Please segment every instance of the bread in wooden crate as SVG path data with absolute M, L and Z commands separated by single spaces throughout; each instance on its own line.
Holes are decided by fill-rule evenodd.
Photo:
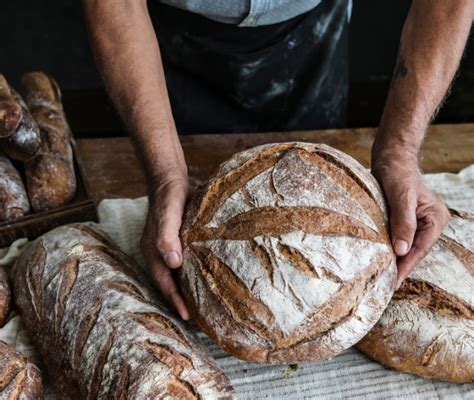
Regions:
M 22 109 L 20 105 L 13 97 L 10 87 L 4 76 L 0 73 L 0 138 L 5 138 L 9 136 L 16 130 L 22 119 Z
M 22 118 L 18 126 L 10 136 L 0 139 L 0 148 L 6 155 L 12 159 L 24 162 L 34 156 L 40 148 L 41 141 L 40 136 L 40 132 L 37 124 L 20 95 L 15 90 L 11 89 L 11 92 L 14 100 L 21 106 L 22 112 Z
M 42 72 L 30 72 L 22 76 L 22 93 L 27 105 L 41 132 L 41 147 L 37 154 L 25 162 L 25 166 L 28 194 L 32 208 L 37 212 L 60 207 L 69 203 L 76 191 L 76 181 L 71 143 L 72 137 L 64 112 L 61 101 L 61 94 L 58 86 L 54 79 Z

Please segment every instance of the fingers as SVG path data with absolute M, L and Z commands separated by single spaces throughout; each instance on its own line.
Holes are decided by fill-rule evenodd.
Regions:
M 163 261 L 160 255 L 145 233 L 142 239 L 142 251 L 146 260 L 148 268 L 155 283 L 157 285 L 165 299 L 176 309 L 183 320 L 187 320 L 190 318 L 184 301 L 173 278 L 172 273 L 168 266 Z
M 172 276 L 171 271 L 167 266 L 157 262 L 152 267 L 152 274 L 161 291 L 164 296 L 176 309 L 183 320 L 189 320 L 189 314 L 186 307 L 185 303 Z
M 183 185 L 176 185 L 171 187 L 160 196 L 157 200 L 155 210 L 153 210 L 155 217 L 155 223 L 157 226 L 154 243 L 166 264 L 171 268 L 179 268 L 182 262 L 182 248 L 179 236 L 179 231 L 181 227 L 182 217 L 187 195 L 187 187 Z
M 413 245 L 409 252 L 406 256 L 399 258 L 398 263 L 398 274 L 397 289 L 399 288 L 404 279 L 408 276 L 411 271 L 427 254 L 438 239 L 449 218 L 449 213 L 445 206 L 440 202 L 436 201 L 433 205 L 424 210 L 418 210 L 418 225 Z
M 389 197 L 390 213 L 390 222 L 392 243 L 396 256 L 404 256 L 408 254 L 412 245 L 417 227 L 417 217 L 416 215 L 417 199 L 416 193 L 409 189 L 401 193 L 396 193 Z

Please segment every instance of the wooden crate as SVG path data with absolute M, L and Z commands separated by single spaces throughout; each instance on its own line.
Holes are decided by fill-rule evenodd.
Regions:
M 24 238 L 33 239 L 58 226 L 74 222 L 97 221 L 98 219 L 96 206 L 90 195 L 84 168 L 75 144 L 73 140 L 72 145 L 74 157 L 74 164 L 77 184 L 76 193 L 73 199 L 65 206 L 41 212 L 32 212 L 22 218 L 15 221 L 5 222 L 0 222 L 0 248 L 8 246 L 17 239 Z

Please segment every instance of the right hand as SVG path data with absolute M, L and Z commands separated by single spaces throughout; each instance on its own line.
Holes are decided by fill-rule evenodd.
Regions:
M 179 178 L 169 179 L 158 185 L 151 191 L 148 212 L 145 226 L 141 240 L 141 249 L 150 272 L 153 279 L 163 295 L 175 308 L 184 320 L 189 320 L 189 314 L 182 296 L 174 279 L 172 270 L 180 267 L 183 259 L 182 250 L 179 234 L 184 209 L 189 192 L 189 183 L 187 177 L 183 176 Z

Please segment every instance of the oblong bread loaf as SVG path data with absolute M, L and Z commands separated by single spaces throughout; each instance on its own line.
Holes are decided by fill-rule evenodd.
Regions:
M 393 297 L 392 301 L 373 330 L 358 344 L 358 348 L 377 361 L 394 369 L 440 380 L 456 382 L 474 382 L 474 215 L 466 212 L 451 210 L 451 217 L 439 240 L 419 265 L 413 270 Z
M 14 292 L 16 303 L 25 321 L 27 328 L 45 363 L 52 381 L 62 396 L 68 399 L 232 399 L 232 390 L 226 378 L 199 342 L 166 306 L 160 302 L 134 262 L 116 248 L 99 232 L 85 225 L 76 224 L 57 228 L 28 244 L 15 266 Z
M 286 363 L 329 358 L 343 351 L 361 339 L 377 321 L 391 298 L 394 289 L 397 273 L 394 254 L 390 243 L 386 209 L 380 188 L 370 173 L 351 157 L 327 146 L 305 143 L 283 143 L 262 146 L 241 152 L 222 164 L 217 172 L 195 195 L 188 206 L 181 233 L 184 246 L 184 260 L 180 275 L 181 283 L 187 305 L 198 324 L 216 343 L 239 358 L 262 363 Z

